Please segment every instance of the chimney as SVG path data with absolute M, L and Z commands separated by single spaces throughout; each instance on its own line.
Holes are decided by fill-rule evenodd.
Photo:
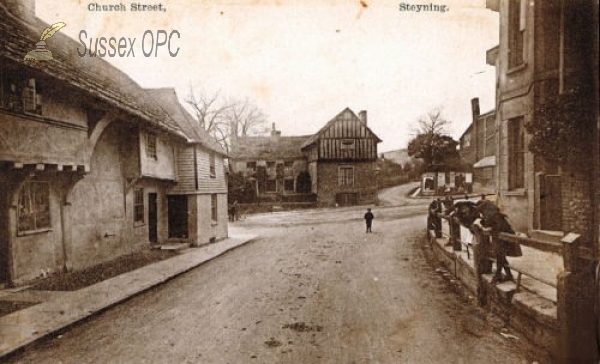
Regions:
M 358 116 L 359 118 L 363 123 L 363 124 L 367 125 L 367 111 L 365 110 L 361 110 L 363 111 L 360 111 Z
M 271 137 L 272 139 L 276 139 L 281 136 L 281 131 L 276 130 L 275 123 L 272 123 Z
M 480 109 L 479 100 L 478 98 L 474 98 L 471 100 L 472 116 L 473 122 L 475 122 L 480 115 Z
M 32 22 L 35 18 L 35 0 L 5 0 L 5 5 L 8 11 L 20 19 L 25 21 Z

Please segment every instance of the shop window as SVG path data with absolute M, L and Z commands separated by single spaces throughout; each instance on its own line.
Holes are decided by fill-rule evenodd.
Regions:
M 46 182 L 29 182 L 24 185 L 19 197 L 18 216 L 18 232 L 23 233 L 33 231 L 49 229 L 51 228 L 49 197 L 49 184 Z
M 134 190 L 134 222 L 137 223 L 144 223 L 144 190 L 140 188 L 138 188 Z

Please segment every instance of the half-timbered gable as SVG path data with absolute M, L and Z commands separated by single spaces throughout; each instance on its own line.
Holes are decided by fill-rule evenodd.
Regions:
M 309 155 L 309 162 L 315 159 L 322 160 L 375 160 L 377 157 L 377 143 L 382 142 L 368 127 L 366 123 L 353 113 L 350 109 L 347 108 L 329 122 L 317 133 L 304 143 L 303 148 Z M 363 112 L 365 116 L 367 112 Z
M 375 163 L 377 156 L 377 144 L 382 141 L 370 130 L 367 124 L 367 111 L 361 111 L 358 116 L 350 109 L 346 108 L 303 144 L 302 149 L 308 159 L 308 169 L 312 183 L 312 192 L 317 194 L 317 199 L 320 205 L 348 205 L 377 203 L 377 189 Z

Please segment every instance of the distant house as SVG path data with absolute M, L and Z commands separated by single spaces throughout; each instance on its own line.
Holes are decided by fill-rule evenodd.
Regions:
M 308 177 L 306 159 L 301 150 L 301 145 L 310 137 L 306 136 L 281 136 L 281 132 L 275 129 L 275 124 L 273 123 L 270 136 L 248 136 L 235 139 L 230 156 L 230 166 L 233 173 L 241 172 L 252 181 L 257 196 L 265 196 L 280 197 L 284 195 L 311 194 L 309 175 Z
M 234 143 L 230 161 L 233 172 L 241 172 L 252 178 L 256 185 L 258 195 L 271 194 L 275 196 L 293 193 L 316 193 L 318 205 L 325 206 L 367 204 L 375 203 L 377 190 L 376 175 L 377 144 L 382 141 L 367 127 L 366 110 L 360 113 L 360 118 L 347 107 L 314 135 L 293 137 L 282 137 L 274 127 L 270 137 L 242 137 Z
M 302 150 L 307 158 L 308 168 L 312 183 L 312 191 L 317 194 L 319 205 L 343 205 L 372 204 L 377 201 L 376 161 L 378 154 L 376 145 L 382 141 L 367 127 L 367 111 L 361 111 L 358 116 L 350 109 L 346 108 L 306 141 L 302 144 Z
M 496 192 L 497 188 L 497 162 L 498 136 L 496 122 L 496 114 L 495 109 L 484 114 L 480 114 L 479 100 L 475 98 L 471 101 L 473 121 L 459 139 L 461 164 L 466 168 L 473 173 L 473 187 L 476 192 Z
M 0 51 L 0 192 L 0 286 L 22 283 L 56 271 L 85 268 L 172 238 L 181 238 L 200 243 L 227 236 L 226 192 L 221 165 L 224 153 L 202 135 L 191 130 L 179 113 L 174 93 L 147 92 L 125 74 L 100 58 L 79 57 L 76 52 L 78 43 L 59 32 L 48 41 L 55 60 L 44 62 L 23 61 L 24 55 L 34 48 L 47 24 L 36 18 L 32 1 L 11 0 L 4 4 L 0 13 L 0 30 L 4 35 Z M 194 166 L 194 176 L 186 175 L 186 166 Z M 187 205 L 175 196 L 187 195 Z M 190 150 L 197 152 L 188 158 Z

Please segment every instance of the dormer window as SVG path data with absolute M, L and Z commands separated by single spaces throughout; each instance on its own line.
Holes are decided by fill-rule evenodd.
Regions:
M 341 149 L 344 150 L 354 150 L 355 148 L 355 140 L 353 139 L 343 139 L 341 142 Z

